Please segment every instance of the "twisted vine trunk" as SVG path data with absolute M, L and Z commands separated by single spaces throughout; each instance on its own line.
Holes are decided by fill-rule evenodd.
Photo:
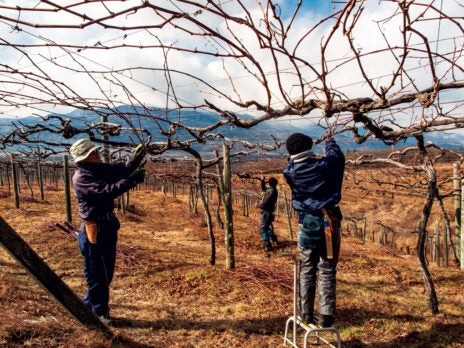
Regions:
M 201 160 L 197 159 L 196 173 L 197 181 L 196 183 L 199 195 L 204 208 L 205 216 L 206 220 L 209 239 L 210 242 L 211 252 L 209 261 L 210 265 L 215 265 L 216 259 L 216 253 L 215 236 L 214 236 L 212 220 L 210 211 L 209 206 L 204 193 L 203 182 L 203 175 Z
M 428 183 L 427 198 L 423 208 L 422 215 L 419 225 L 417 247 L 417 254 L 420 270 L 423 277 L 425 290 L 428 296 L 429 309 L 430 309 L 433 315 L 435 315 L 439 313 L 438 301 L 433 281 L 427 266 L 425 251 L 427 232 L 426 228 L 430 215 L 437 189 L 437 185 L 436 172 L 431 159 L 425 148 L 422 135 L 417 137 L 416 136 L 419 152 L 423 157 L 425 171 L 428 177 Z

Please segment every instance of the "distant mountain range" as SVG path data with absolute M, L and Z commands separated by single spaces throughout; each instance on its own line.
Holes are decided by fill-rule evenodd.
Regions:
M 148 113 L 145 109 L 126 106 L 120 106 L 115 112 L 99 110 L 108 114 L 108 122 L 121 125 L 121 134 L 111 139 L 121 141 L 139 143 L 138 138 L 147 140 L 147 134 L 140 130 L 145 129 L 151 134 L 151 142 L 163 142 L 167 139 L 160 131 L 167 131 L 170 125 L 169 121 L 174 121 L 186 126 L 202 128 L 223 120 L 221 116 L 217 114 L 200 111 L 167 112 L 162 109 L 153 109 Z M 232 125 L 223 126 L 212 133 L 219 133 L 227 138 L 244 140 L 253 144 L 273 145 L 275 141 L 285 141 L 288 136 L 295 132 L 301 132 L 317 138 L 323 134 L 324 130 L 313 122 L 306 120 L 290 121 L 280 119 L 263 122 L 249 129 L 240 128 Z M 30 116 L 20 119 L 0 118 L 0 138 L 5 137 L 15 127 L 42 125 L 52 129 L 57 129 L 62 126 L 57 118 L 51 118 L 45 123 L 40 117 Z M 359 145 L 355 143 L 349 134 L 342 134 L 334 136 L 344 151 L 368 151 L 392 148 L 380 141 L 369 140 Z M 72 127 L 82 129 L 101 122 L 101 116 L 94 112 L 76 110 L 66 115 L 59 115 L 64 119 L 69 119 Z M 438 133 L 432 134 L 426 134 L 425 139 L 439 146 L 460 150 L 464 148 L 464 136 L 460 134 Z M 34 139 L 56 144 L 57 149 L 62 149 L 64 145 L 68 145 L 84 134 L 66 140 L 61 134 L 45 131 L 31 137 Z M 219 140 L 211 140 L 204 144 L 195 144 L 194 148 L 205 156 L 212 155 L 214 150 L 219 144 Z M 177 139 L 182 140 L 192 138 L 185 130 L 179 128 L 176 133 Z M 409 139 L 396 145 L 395 149 L 415 145 L 415 139 Z M 266 156 L 281 156 L 287 152 L 282 148 L 266 153 Z M 6 150 L 12 152 L 24 146 L 17 145 Z M 320 144 L 313 149 L 317 152 L 324 152 Z M 243 118 L 251 120 L 251 116 L 239 115 Z M 157 121 L 149 117 L 153 115 L 157 116 Z M 148 117 L 140 117 L 136 115 L 145 115 Z

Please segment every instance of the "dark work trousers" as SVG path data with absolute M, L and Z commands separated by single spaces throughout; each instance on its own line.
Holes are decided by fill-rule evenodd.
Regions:
M 88 288 L 82 300 L 92 311 L 95 315 L 100 316 L 109 317 L 109 287 L 113 278 L 116 256 L 117 232 L 120 226 L 118 219 L 114 216 L 106 219 L 97 220 L 97 240 L 96 244 L 90 243 L 85 232 L 84 224 L 82 224 L 79 234 L 79 247 L 80 251 L 84 257 L 84 274 L 86 278 Z
M 262 212 L 260 224 L 260 231 L 262 239 L 265 242 L 269 242 L 270 240 L 274 240 L 275 236 L 273 232 L 270 228 L 270 226 L 274 220 L 274 213 L 263 210 Z
M 298 229 L 298 247 L 300 263 L 299 280 L 299 309 L 302 314 L 314 315 L 314 308 L 316 289 L 318 293 L 318 313 L 324 315 L 329 315 L 334 316 L 336 308 L 336 268 L 339 256 L 341 237 L 340 224 L 337 222 L 332 234 L 333 246 L 333 259 L 327 259 L 326 254 L 326 246 L 323 231 L 323 224 L 321 216 L 308 216 L 308 213 L 305 217 L 305 222 L 309 228 L 319 226 L 321 238 L 312 245 L 308 244 L 304 245 L 305 239 L 300 237 L 303 232 L 303 224 L 299 224 Z

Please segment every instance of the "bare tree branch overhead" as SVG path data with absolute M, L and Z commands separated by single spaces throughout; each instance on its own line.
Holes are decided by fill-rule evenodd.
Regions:
M 84 112 L 116 109 L 120 104 L 138 107 L 133 115 L 117 114 L 118 122 L 137 135 L 137 117 L 149 117 L 161 134 L 144 134 L 145 139 L 156 139 L 169 144 L 180 128 L 189 133 L 189 139 L 178 140 L 175 147 L 188 148 L 192 142 L 201 143 L 227 126 L 250 128 L 262 122 L 280 119 L 309 119 L 316 125 L 336 133 L 351 133 L 355 144 L 373 138 L 392 144 L 409 137 L 426 133 L 464 128 L 463 101 L 463 19 L 458 14 L 463 5 L 450 0 L 444 8 L 436 1 L 357 1 L 335 2 L 331 12 L 323 14 L 312 12 L 298 3 L 285 14 L 277 1 L 176 1 L 45 1 L 3 2 L 0 6 L 1 48 L 4 53 L 0 68 L 0 111 L 4 117 L 62 115 L 77 108 Z M 165 119 L 163 111 L 206 110 L 219 114 L 221 119 L 208 125 L 192 126 Z M 69 123 L 78 133 L 90 131 L 81 127 L 77 119 Z M 160 108 L 156 117 L 150 110 L 154 107 Z M 165 127 L 160 126 L 159 118 L 170 124 Z M 65 127 L 55 130 L 69 136 Z M 255 117 L 243 118 L 244 113 Z
M 294 124 L 304 132 L 316 134 L 314 142 L 319 144 L 329 133 L 354 146 L 369 141 L 378 141 L 393 146 L 409 138 L 414 139 L 421 162 L 407 165 L 392 155 L 381 162 L 421 174 L 424 180 L 419 191 L 426 192 L 423 214 L 419 223 L 418 256 L 432 312 L 438 314 L 438 302 L 424 257 L 427 224 L 434 199 L 441 200 L 428 135 L 435 132 L 461 133 L 464 125 L 464 6 L 461 0 L 365 0 L 327 1 L 332 6 L 315 9 L 303 1 L 251 0 L 100 0 L 20 1 L 5 0 L 0 3 L 0 120 L 9 119 L 14 127 L 7 131 L 0 129 L 0 151 L 19 144 L 23 153 L 29 151 L 42 157 L 57 153 L 54 145 L 60 145 L 64 151 L 78 137 L 84 135 L 97 142 L 111 145 L 114 154 L 141 142 L 153 157 L 172 150 L 181 151 L 195 159 L 198 190 L 203 188 L 202 171 L 221 162 L 222 158 L 212 155 L 206 161 L 199 148 L 216 143 L 228 145 L 231 157 L 274 150 L 282 146 L 284 140 L 271 132 L 252 142 L 229 134 L 230 129 L 256 130 L 264 124 L 279 127 L 283 122 Z M 47 138 L 48 133 L 61 136 L 57 144 Z M 370 163 L 377 160 L 358 158 L 357 164 Z M 90 122 L 85 116 L 92 114 L 102 119 Z M 33 123 L 21 120 L 25 116 L 36 116 Z M 211 218 L 208 214 L 208 230 L 213 237 Z

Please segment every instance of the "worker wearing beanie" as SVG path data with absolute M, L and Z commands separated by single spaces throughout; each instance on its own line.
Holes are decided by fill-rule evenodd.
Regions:
M 277 244 L 278 243 L 278 239 L 274 232 L 273 228 L 271 226 L 275 218 L 274 213 L 278 197 L 277 186 L 278 182 L 276 178 L 272 177 L 268 180 L 269 187 L 266 186 L 266 181 L 263 176 L 260 181 L 261 183 L 261 189 L 263 193 L 262 197 L 261 202 L 257 204 L 257 207 L 261 209 L 260 230 L 261 237 L 263 242 L 263 246 L 265 251 L 272 251 Z
M 338 205 L 341 198 L 341 193 L 345 164 L 345 156 L 333 138 L 327 137 L 325 144 L 325 156 L 317 158 L 312 150 L 313 141 L 310 136 L 300 133 L 294 133 L 287 138 L 286 145 L 290 158 L 283 172 L 286 180 L 291 189 L 293 208 L 299 212 L 298 245 L 300 264 L 299 304 L 300 319 L 307 324 L 317 324 L 323 327 L 330 327 L 334 323 L 336 306 L 336 268 L 338 260 L 340 247 L 340 223 L 342 215 Z M 316 289 L 316 283 L 318 292 L 318 317 L 314 313 L 314 308 Z M 324 216 L 328 216 L 326 224 L 329 230 L 331 240 L 326 241 L 327 233 L 324 228 Z

